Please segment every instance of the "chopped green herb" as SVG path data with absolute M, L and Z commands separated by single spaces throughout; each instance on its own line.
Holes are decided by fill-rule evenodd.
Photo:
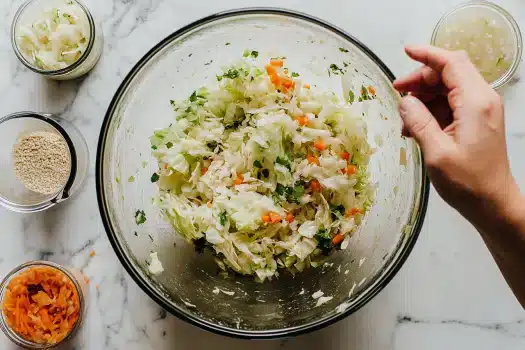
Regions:
M 189 99 L 190 102 L 194 102 L 197 101 L 197 95 L 195 90 L 191 95 Z
M 215 150 L 218 145 L 219 144 L 215 141 L 211 141 L 207 143 L 206 146 L 213 151 L 214 150 Z
M 158 182 L 160 178 L 159 174 L 155 173 L 153 173 L 151 177 L 151 182 L 153 183 Z
M 120 182 L 120 178 L 117 176 L 115 179 L 116 183 L 119 184 Z
M 135 214 L 135 221 L 137 225 L 139 225 L 143 224 L 147 221 L 145 213 L 143 210 L 137 210 Z
M 157 150 L 157 146 L 153 145 L 151 147 L 152 150 Z
M 342 47 L 339 48 L 339 50 L 342 52 L 347 53 L 350 51 Z
M 223 226 L 225 226 L 227 222 L 227 214 L 225 210 L 224 212 L 220 213 L 219 216 L 220 220 L 220 224 Z
M 262 165 L 260 161 L 259 160 L 255 160 L 253 163 L 254 167 L 261 169 L 262 167 Z
M 259 54 L 258 51 L 251 51 L 251 54 L 250 54 L 253 58 L 257 58 Z
M 250 51 L 246 50 L 243 52 L 243 57 L 249 57 L 250 55 Z
M 332 63 L 330 66 L 330 69 L 334 75 L 344 74 L 345 73 L 344 70 L 339 67 L 335 64 Z
M 167 148 L 170 149 L 173 147 L 173 143 L 171 142 L 167 142 L 166 145 Z
M 277 183 L 276 189 L 275 192 L 276 193 L 281 196 L 283 196 L 285 194 L 286 190 L 286 186 L 281 185 L 283 184 Z
M 291 165 L 290 161 L 286 158 L 278 156 L 276 160 L 276 163 L 284 166 L 288 169 L 291 170 Z
M 230 69 L 220 77 L 222 81 L 222 78 L 226 78 L 233 79 L 238 78 L 240 75 L 240 71 L 236 69 Z M 219 77 L 219 76 L 217 76 L 217 78 L 220 82 Z
M 128 182 L 131 183 L 135 182 L 135 177 L 134 176 L 130 176 L 128 179 Z
M 319 229 L 315 236 L 315 238 L 318 242 L 317 248 L 321 250 L 324 255 L 329 255 L 331 252 L 333 248 L 332 241 L 329 231 L 323 228 L 324 229 Z
M 72 16 L 66 13 L 65 14 L 64 12 L 63 17 L 67 19 L 70 24 L 74 24 L 74 20 Z
M 224 46 L 227 46 L 232 45 L 230 44 L 232 43 L 228 42 L 224 44 L 226 45 Z
M 269 170 L 267 169 L 263 169 L 262 171 L 262 175 L 266 178 L 269 177 Z
M 499 57 L 497 61 L 496 66 L 499 66 L 501 62 L 502 63 L 504 59 L 503 55 L 502 57 Z
M 362 86 L 361 89 L 361 97 L 363 101 L 370 100 L 374 99 L 369 95 L 368 89 L 364 86 Z
M 296 72 L 292 72 L 291 75 L 291 77 L 295 78 L 300 76 L 299 73 Z
M 336 205 L 338 206 L 331 205 L 330 208 L 331 212 L 332 220 L 336 220 L 339 218 L 343 217 L 345 213 L 345 207 L 342 205 Z
M 350 90 L 349 93 L 348 103 L 349 102 L 351 104 L 355 102 L 355 96 L 354 92 Z

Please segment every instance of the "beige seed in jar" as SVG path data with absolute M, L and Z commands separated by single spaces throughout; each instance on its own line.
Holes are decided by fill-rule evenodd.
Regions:
M 42 131 L 38 131 L 20 137 L 18 143 L 14 146 L 13 153 L 13 160 L 16 176 L 23 185 L 30 190 L 42 194 L 48 195 L 57 193 L 66 183 L 70 175 L 71 163 L 71 159 L 69 149 L 66 143 L 62 137 L 54 132 Z

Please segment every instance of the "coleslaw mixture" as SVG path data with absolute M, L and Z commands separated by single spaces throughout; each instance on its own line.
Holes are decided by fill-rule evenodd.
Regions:
M 257 51 L 247 52 L 244 58 L 217 76 L 218 88 L 199 88 L 185 101 L 171 101 L 176 116 L 169 127 L 156 131 L 150 139 L 154 155 L 160 168 L 150 179 L 158 184 L 159 192 L 154 201 L 166 219 L 189 242 L 214 249 L 218 266 L 225 271 L 231 269 L 242 275 L 254 275 L 259 282 L 279 275 L 279 269 L 287 269 L 293 273 L 317 266 L 335 249 L 346 249 L 352 234 L 373 202 L 375 188 L 369 183 L 368 162 L 372 151 L 367 141 L 367 130 L 362 111 L 352 91 L 344 101 L 329 93 L 316 93 L 300 79 L 299 74 L 284 69 L 284 58 L 274 58 L 264 68 L 256 65 Z M 360 101 L 371 99 L 375 94 L 373 88 L 362 87 Z

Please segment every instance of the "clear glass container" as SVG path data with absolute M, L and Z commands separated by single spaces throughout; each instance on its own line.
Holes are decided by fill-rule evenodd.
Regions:
M 86 49 L 78 60 L 69 66 L 65 68 L 57 70 L 45 70 L 38 67 L 28 60 L 19 47 L 18 40 L 19 32 L 21 25 L 34 22 L 43 11 L 49 10 L 54 7 L 64 4 L 65 0 L 27 0 L 19 9 L 16 13 L 11 26 L 11 43 L 16 55 L 23 64 L 29 69 L 46 77 L 57 80 L 68 80 L 77 78 L 86 74 L 91 71 L 99 60 L 103 50 L 104 42 L 103 33 L 101 28 L 85 5 L 77 0 L 69 0 L 79 6 L 85 14 L 89 25 L 89 41 Z
M 49 349 L 64 345 L 75 335 L 82 325 L 87 308 L 88 293 L 89 289 L 84 276 L 79 270 L 66 268 L 58 264 L 46 261 L 31 261 L 21 265 L 10 271 L 2 281 L 0 285 L 0 308 L 2 308 L 0 320 L 0 327 L 4 333 L 12 342 L 21 347 L 29 349 Z M 3 311 L 4 298 L 8 286 L 12 278 L 17 276 L 26 270 L 35 267 L 49 267 L 58 270 L 71 280 L 79 296 L 80 306 L 80 313 L 77 321 L 67 336 L 63 340 L 58 343 L 52 344 L 41 344 L 30 341 L 22 337 L 10 328 Z
M 420 150 L 414 140 L 401 137 L 401 120 L 398 109 L 400 96 L 392 86 L 393 75 L 381 60 L 363 44 L 348 34 L 321 20 L 295 12 L 273 9 L 245 9 L 217 14 L 184 27 L 159 43 L 136 64 L 119 88 L 110 105 L 101 130 L 97 158 L 96 180 L 100 211 L 109 238 L 122 264 L 143 290 L 169 312 L 204 329 L 231 336 L 249 338 L 270 338 L 296 335 L 326 326 L 356 311 L 381 291 L 399 270 L 411 251 L 422 226 L 428 198 L 429 184 Z M 348 249 L 332 254 L 324 267 L 308 269 L 294 276 L 283 271 L 277 279 L 258 284 L 252 276 L 221 276 L 210 252 L 196 254 L 194 246 L 185 242 L 161 216 L 151 199 L 157 192 L 157 185 L 151 182 L 151 176 L 157 169 L 157 163 L 151 154 L 149 138 L 155 130 L 167 127 L 175 116 L 169 101 L 187 99 L 196 88 L 205 85 L 215 87 L 222 67 L 232 64 L 242 57 L 244 50 L 258 50 L 257 64 L 263 67 L 271 57 L 287 56 L 286 64 L 289 69 L 300 73 L 302 79 L 318 92 L 333 92 L 339 96 L 343 95 L 342 76 L 326 73 L 332 63 L 342 67 L 346 61 L 349 65 L 347 80 L 357 87 L 373 85 L 376 91 L 377 101 L 368 105 L 370 109 L 366 119 L 369 143 L 377 149 L 370 161 L 371 181 L 377 183 L 376 201 L 351 239 Z M 148 270 L 151 252 L 157 252 L 165 270 L 159 275 L 151 275 Z M 311 295 L 321 289 L 332 300 L 318 307 Z M 148 221 L 138 226 L 135 217 L 136 210 L 144 210 Z M 215 288 L 235 294 L 214 293 Z
M 470 1 L 459 6 L 446 13 L 440 20 L 434 29 L 431 40 L 432 45 L 443 47 L 442 42 L 447 34 L 449 36 L 450 27 L 462 22 L 466 26 L 471 21 L 484 17 L 489 18 L 504 26 L 503 30 L 507 31 L 513 51 L 510 65 L 498 78 L 493 81 L 489 82 L 494 89 L 501 88 L 511 80 L 517 72 L 521 61 L 523 46 L 522 35 L 519 26 L 513 16 L 507 11 L 501 7 L 493 3 L 486 1 Z M 473 38 L 471 45 L 476 45 Z
M 81 189 L 87 174 L 89 161 L 88 147 L 82 135 L 74 125 L 67 121 L 48 114 L 43 114 L 31 112 L 19 112 L 0 118 L 0 138 L 5 146 L 0 149 L 0 171 L 2 175 L 2 181 L 0 181 L 0 204 L 9 209 L 18 212 L 38 212 L 49 208 L 71 197 Z M 71 168 L 68 180 L 56 193 L 45 195 L 27 189 L 16 176 L 13 160 L 13 149 L 20 137 L 37 131 L 46 131 L 56 133 L 62 137 L 69 149 Z

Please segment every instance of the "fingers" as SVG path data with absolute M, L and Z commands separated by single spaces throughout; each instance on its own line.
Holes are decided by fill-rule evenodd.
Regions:
M 423 103 L 414 96 L 405 96 L 400 103 L 400 112 L 404 127 L 404 133 L 409 133 L 419 144 L 424 154 L 431 153 L 438 148 L 437 145 L 444 145 L 445 142 L 449 142 L 448 136 L 442 131 L 437 121 Z
M 436 94 L 444 92 L 444 87 L 441 78 L 441 74 L 435 70 L 427 66 L 423 66 L 409 75 L 395 80 L 393 84 L 395 89 L 401 92 L 434 93 Z
M 408 56 L 441 74 L 441 78 L 445 86 L 451 90 L 457 88 L 466 89 L 482 85 L 488 85 L 470 60 L 467 54 L 463 51 L 449 51 L 439 48 L 431 46 L 410 46 L 405 49 Z

